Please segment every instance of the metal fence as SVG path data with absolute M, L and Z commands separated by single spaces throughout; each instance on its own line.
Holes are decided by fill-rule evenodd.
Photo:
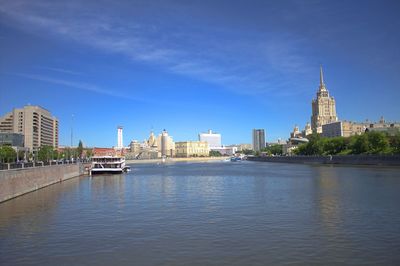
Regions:
M 36 167 L 40 167 L 56 165 L 76 164 L 77 163 L 88 163 L 91 161 L 89 160 L 79 160 L 71 161 L 65 160 L 63 161 L 58 161 L 38 162 L 31 162 L 11 163 L 0 163 L 0 170 L 4 170 L 21 169 Z

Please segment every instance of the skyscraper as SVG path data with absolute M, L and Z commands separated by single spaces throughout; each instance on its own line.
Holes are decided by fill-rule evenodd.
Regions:
M 57 148 L 58 146 L 58 132 L 59 124 L 58 119 L 51 115 L 49 111 L 39 106 L 34 106 L 28 105 L 21 108 L 16 108 L 2 117 L 0 117 L 0 132 L 7 133 L 18 133 L 24 135 L 24 145 L 32 151 L 36 151 L 40 146 L 51 146 Z
M 252 139 L 253 143 L 253 150 L 256 151 L 262 151 L 260 150 L 266 147 L 265 137 L 265 133 L 264 129 L 253 129 L 253 135 Z
M 335 99 L 329 95 L 329 93 L 325 85 L 324 80 L 322 66 L 320 68 L 320 83 L 316 99 L 313 99 L 312 104 L 312 110 L 311 125 L 313 132 L 322 133 L 322 125 L 338 121 L 336 113 Z

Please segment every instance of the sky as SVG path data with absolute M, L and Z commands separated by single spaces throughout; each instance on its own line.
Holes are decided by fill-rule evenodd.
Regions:
M 74 146 L 81 139 L 86 146 L 109 147 L 117 144 L 117 125 L 124 126 L 124 145 L 135 139 L 141 141 L 148 138 L 151 129 L 157 134 L 166 129 L 175 141 L 197 140 L 198 133 L 210 129 L 222 134 L 222 144 L 251 143 L 252 128 L 265 128 L 267 142 L 286 139 L 296 123 L 301 129 L 311 119 L 311 100 L 315 97 L 319 82 L 319 66 L 323 66 L 325 83 L 331 95 L 335 98 L 338 117 L 342 120 L 361 121 L 368 119 L 376 122 L 382 114 L 389 121 L 400 121 L 400 1 L 317 1 L 313 0 L 261 1 L 252 0 L 180 1 L 163 0 L 143 1 L 40 1 L 0 0 L 0 116 L 27 104 L 43 106 L 60 120 L 60 145 L 70 145 L 72 128 Z

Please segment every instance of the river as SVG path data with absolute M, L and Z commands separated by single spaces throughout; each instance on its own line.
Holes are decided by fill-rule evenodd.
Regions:
M 250 265 L 311 264 L 330 265 L 341 264 L 400 265 L 400 168 L 308 165 L 254 162 L 207 162 L 203 163 L 139 164 L 132 165 L 132 173 L 120 175 L 104 175 L 77 178 L 53 185 L 0 204 L 0 265 Z

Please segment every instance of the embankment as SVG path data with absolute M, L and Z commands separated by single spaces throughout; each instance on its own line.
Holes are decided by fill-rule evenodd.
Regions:
M 333 156 L 276 156 L 254 157 L 248 157 L 248 160 L 253 161 L 273 162 L 284 163 L 292 163 L 315 164 L 333 164 L 356 165 L 381 165 L 396 166 L 400 166 L 400 155 L 344 155 L 342 156 L 337 155 Z
M 6 170 L 0 171 L 0 202 L 5 201 L 24 194 L 50 185 L 59 182 L 82 175 L 85 173 L 84 165 L 80 164 L 71 164 L 69 165 L 57 165 L 40 167 L 21 169 Z

